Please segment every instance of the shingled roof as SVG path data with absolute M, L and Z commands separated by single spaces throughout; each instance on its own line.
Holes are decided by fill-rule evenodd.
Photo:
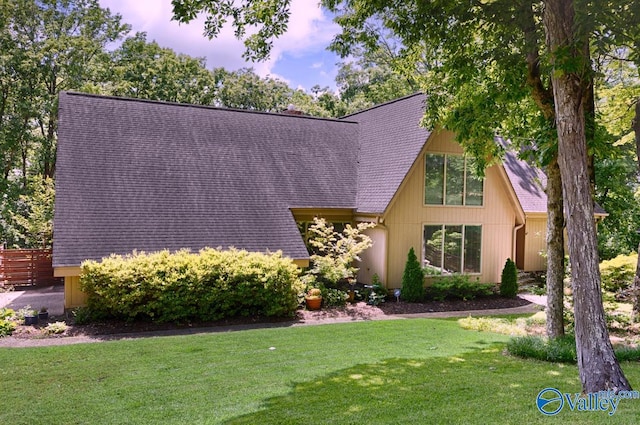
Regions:
M 346 209 L 361 213 L 383 214 L 429 138 L 430 132 L 419 125 L 425 106 L 425 95 L 417 93 L 335 120 L 287 114 L 277 114 L 64 92 L 60 94 L 53 260 L 54 267 L 77 266 L 85 259 L 99 259 L 113 253 L 187 248 L 197 250 L 206 247 L 234 247 L 255 251 L 282 250 L 285 255 L 295 259 L 307 259 L 308 254 L 290 208 Z M 508 151 L 505 157 L 504 168 L 524 213 L 546 212 L 545 175 Z
M 85 259 L 99 259 L 112 253 L 124 254 L 136 250 L 151 250 L 234 246 L 252 251 L 281 250 L 290 258 L 308 258 L 308 254 L 289 207 L 340 208 L 356 208 L 358 124 L 345 120 L 334 120 L 108 97 L 62 92 L 59 103 L 59 138 L 57 164 L 53 262 L 55 267 L 77 266 Z
M 545 190 L 547 182 L 547 178 L 543 171 L 518 158 L 517 153 L 511 150 L 506 150 L 503 162 L 504 168 L 524 213 L 526 214 L 535 213 L 547 214 L 547 196 Z M 594 202 L 594 214 L 601 216 L 608 215 L 606 211 L 598 204 Z M 498 142 L 503 143 L 504 146 L 508 146 L 502 139 L 498 138 Z
M 383 213 L 423 148 L 430 134 L 420 123 L 425 111 L 425 95 L 417 93 L 344 117 L 360 124 L 360 150 L 358 175 L 357 211 L 363 213 Z

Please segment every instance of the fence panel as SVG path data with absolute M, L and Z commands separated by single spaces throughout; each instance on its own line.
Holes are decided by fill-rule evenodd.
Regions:
M 22 249 L 8 250 L 0 249 L 0 286 L 34 285 L 39 286 L 45 286 L 62 283 L 62 279 L 53 277 L 53 273 L 51 249 Z

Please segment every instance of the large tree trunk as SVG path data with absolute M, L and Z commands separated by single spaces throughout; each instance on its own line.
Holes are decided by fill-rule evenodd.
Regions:
M 632 287 L 633 306 L 632 313 L 632 320 L 635 322 L 640 319 L 640 244 L 638 247 L 638 259 L 635 277 Z M 640 170 L 640 98 L 636 99 L 635 112 L 635 116 L 632 123 L 632 127 L 635 133 L 636 151 L 638 159 L 638 165 Z
M 547 250 L 547 271 L 546 275 L 547 293 L 546 319 L 547 323 L 547 336 L 552 339 L 564 335 L 564 309 L 563 298 L 565 266 L 564 261 L 564 216 L 561 174 L 558 167 L 557 153 L 546 167 L 547 181 L 547 208 L 548 212 L 546 246 Z M 551 126 L 555 125 L 555 115 L 553 91 L 544 84 L 540 67 L 539 38 L 533 6 L 531 1 L 523 1 L 520 5 L 518 22 L 524 35 L 527 67 L 527 83 L 531 90 L 534 101 L 545 118 Z
M 547 235 L 546 239 L 547 249 L 547 294 L 546 325 L 547 337 L 552 338 L 557 338 L 564 335 L 563 301 L 564 295 L 564 275 L 565 271 L 564 256 L 564 214 L 562 192 L 562 181 L 556 155 L 546 168 L 547 182 L 546 190 L 548 215 L 547 222 Z
M 580 74 L 574 71 L 576 64 L 582 64 L 584 72 L 591 66 L 586 62 L 581 49 L 576 48 L 576 32 L 575 13 L 572 0 L 547 0 L 543 17 L 549 53 L 562 53 L 552 58 L 554 68 L 552 75 L 559 146 L 559 163 L 563 185 L 564 200 L 567 206 L 567 225 L 574 297 L 576 346 L 579 373 L 584 393 L 590 393 L 602 390 L 627 390 L 631 388 L 617 361 L 608 335 L 601 295 L 596 236 L 587 159 L 583 97 L 585 85 Z M 563 70 L 567 60 L 574 66 L 573 71 Z

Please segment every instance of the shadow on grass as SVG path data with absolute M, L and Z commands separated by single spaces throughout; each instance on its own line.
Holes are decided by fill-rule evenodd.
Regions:
M 580 391 L 576 368 L 572 366 L 526 361 L 504 356 L 500 347 L 492 346 L 481 351 L 448 357 L 421 359 L 388 359 L 378 363 L 358 365 L 308 382 L 296 383 L 288 394 L 265 400 L 262 410 L 230 420 L 226 424 L 381 424 L 444 423 L 448 424 L 499 423 L 503 424 L 594 423 L 633 423 L 640 406 L 625 406 L 612 418 L 601 412 L 590 413 L 562 412 L 555 417 L 544 416 L 536 409 L 535 400 L 538 392 L 547 387 L 556 387 L 568 392 Z

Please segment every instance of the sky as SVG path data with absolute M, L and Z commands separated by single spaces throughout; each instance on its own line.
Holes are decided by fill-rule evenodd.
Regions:
M 335 90 L 338 57 L 325 49 L 339 29 L 326 13 L 322 11 L 316 0 L 292 0 L 290 20 L 287 33 L 275 41 L 270 58 L 264 62 L 247 62 L 241 57 L 245 46 L 234 37 L 232 28 L 228 24 L 218 38 L 210 40 L 203 35 L 204 19 L 200 18 L 188 24 L 179 24 L 172 20 L 172 11 L 171 0 L 99 0 L 101 7 L 110 9 L 112 14 L 120 14 L 125 22 L 132 26 L 131 36 L 137 32 L 146 32 L 148 41 L 155 41 L 162 47 L 166 47 L 193 57 L 206 57 L 207 68 L 223 67 L 229 71 L 251 66 L 259 76 L 277 78 L 284 81 L 291 87 L 308 90 L 315 85 L 327 86 Z

